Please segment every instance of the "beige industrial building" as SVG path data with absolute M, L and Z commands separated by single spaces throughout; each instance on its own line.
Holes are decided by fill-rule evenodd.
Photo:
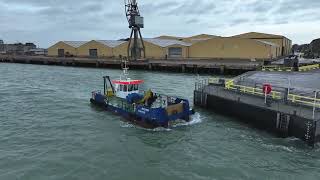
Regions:
M 78 56 L 77 48 L 78 48 L 82 45 L 88 42 L 86 41 L 61 41 L 48 48 L 48 56 L 56 56 L 60 57 L 69 56 Z
M 165 39 L 149 38 L 145 38 L 143 42 L 144 42 L 145 47 L 146 51 L 146 58 L 153 59 L 157 59 L 178 58 L 189 58 L 188 49 L 191 44 L 182 41 L 171 39 Z M 115 47 L 115 49 L 119 54 L 120 52 L 126 56 L 127 54 L 128 42 L 124 42 L 123 46 L 119 46 Z
M 190 43 L 196 43 L 200 41 L 203 41 L 208 40 L 214 38 L 219 38 L 220 36 L 211 35 L 207 34 L 199 34 L 201 35 L 190 36 L 192 37 L 183 38 L 182 41 Z
M 79 57 L 117 57 L 121 55 L 122 56 L 126 56 L 126 49 L 127 47 L 123 45 L 127 42 L 123 41 L 109 40 L 93 40 L 84 44 L 77 48 L 77 50 L 76 50 Z M 122 50 L 115 50 L 120 48 L 123 47 Z
M 146 56 L 147 58 L 156 59 L 178 58 L 184 58 L 184 59 L 189 57 L 189 46 L 191 46 L 191 44 L 182 41 L 169 39 L 144 39 L 144 42 L 146 50 Z
M 103 57 L 107 58 L 120 57 L 126 57 L 127 55 L 128 41 L 103 40 L 93 40 L 88 42 L 84 41 L 62 41 L 52 46 L 48 50 L 48 56 L 63 56 L 66 54 L 73 56 L 82 57 Z M 152 59 L 178 58 L 189 58 L 188 47 L 192 44 L 177 40 L 165 39 L 158 39 L 152 38 L 150 39 L 144 39 L 144 43 L 146 50 L 146 57 Z
M 291 53 L 292 41 L 284 36 L 271 34 L 262 33 L 252 32 L 248 32 L 250 33 L 239 34 L 241 35 L 231 36 L 233 37 L 249 39 L 260 40 L 270 42 L 276 44 L 280 47 L 280 56 L 286 56 L 290 54 Z
M 207 58 L 222 59 L 247 59 L 256 60 L 273 59 L 278 57 L 278 52 L 279 46 L 275 45 L 275 44 L 259 40 L 246 39 L 240 38 L 233 38 L 219 37 L 197 42 L 190 46 L 189 51 L 189 57 L 192 58 L 209 59 Z
M 252 32 L 229 37 L 223 37 L 205 34 L 188 37 L 162 36 L 154 38 L 148 38 L 144 39 L 144 43 L 146 51 L 146 58 L 151 59 L 215 59 L 239 59 L 262 60 L 276 59 L 283 56 L 290 54 L 291 50 L 291 40 L 283 36 Z M 94 40 L 90 41 L 62 41 L 52 46 L 48 50 L 48 56 L 63 56 L 94 57 L 116 58 L 126 57 L 127 55 L 128 41 L 104 40 Z

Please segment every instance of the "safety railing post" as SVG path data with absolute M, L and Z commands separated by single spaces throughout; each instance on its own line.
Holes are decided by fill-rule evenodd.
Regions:
M 295 96 L 290 94 L 289 93 L 289 97 L 292 96 L 291 102 L 292 101 L 294 104 L 295 102 Z

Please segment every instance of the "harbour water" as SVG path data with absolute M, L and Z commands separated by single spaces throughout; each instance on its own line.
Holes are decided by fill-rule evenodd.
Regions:
M 30 65 L 22 64 L 10 64 L 0 63 L 0 180 L 14 180 L 18 179 L 35 180 L 52 179 L 56 180 L 89 179 L 97 180 L 104 179 L 120 180 L 125 179 L 164 179 L 168 180 L 225 179 L 320 179 L 320 145 L 310 148 L 301 141 L 293 138 L 282 139 L 240 123 L 236 119 L 222 116 L 199 108 L 191 123 L 181 124 L 169 129 L 157 129 L 152 131 L 139 128 L 123 122 L 121 118 L 90 105 L 89 100 L 92 90 L 102 89 L 102 76 L 109 75 L 114 79 L 121 75 L 121 70 Z M 144 79 L 146 83 L 145 88 L 152 88 L 160 93 L 186 97 L 192 100 L 195 79 L 197 75 L 138 71 L 130 71 L 132 77 L 138 79 Z

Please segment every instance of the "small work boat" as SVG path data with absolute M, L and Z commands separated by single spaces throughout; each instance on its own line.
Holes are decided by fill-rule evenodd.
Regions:
M 159 94 L 154 92 L 150 89 L 146 91 L 142 91 L 139 89 L 144 82 L 143 80 L 133 80 L 128 77 L 128 69 L 125 64 L 123 71 L 123 75 L 121 75 L 119 80 L 111 80 L 109 76 L 104 76 L 104 85 L 103 92 L 99 91 L 92 91 L 92 97 L 90 100 L 92 104 L 99 106 L 106 110 L 121 116 L 128 121 L 145 128 L 152 128 L 150 129 L 161 127 L 167 128 L 176 122 L 181 122 L 182 120 L 188 122 L 190 121 L 190 116 L 195 112 L 190 107 L 189 101 L 186 99 Z

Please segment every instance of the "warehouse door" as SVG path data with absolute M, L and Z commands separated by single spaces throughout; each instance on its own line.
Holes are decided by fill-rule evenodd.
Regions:
M 180 47 L 172 47 L 170 48 L 169 49 L 169 57 L 172 58 L 182 57 L 182 48 Z
M 98 53 L 97 49 L 89 49 L 89 56 L 92 57 L 98 57 Z
M 58 49 L 58 57 L 64 57 L 65 55 L 64 49 Z

